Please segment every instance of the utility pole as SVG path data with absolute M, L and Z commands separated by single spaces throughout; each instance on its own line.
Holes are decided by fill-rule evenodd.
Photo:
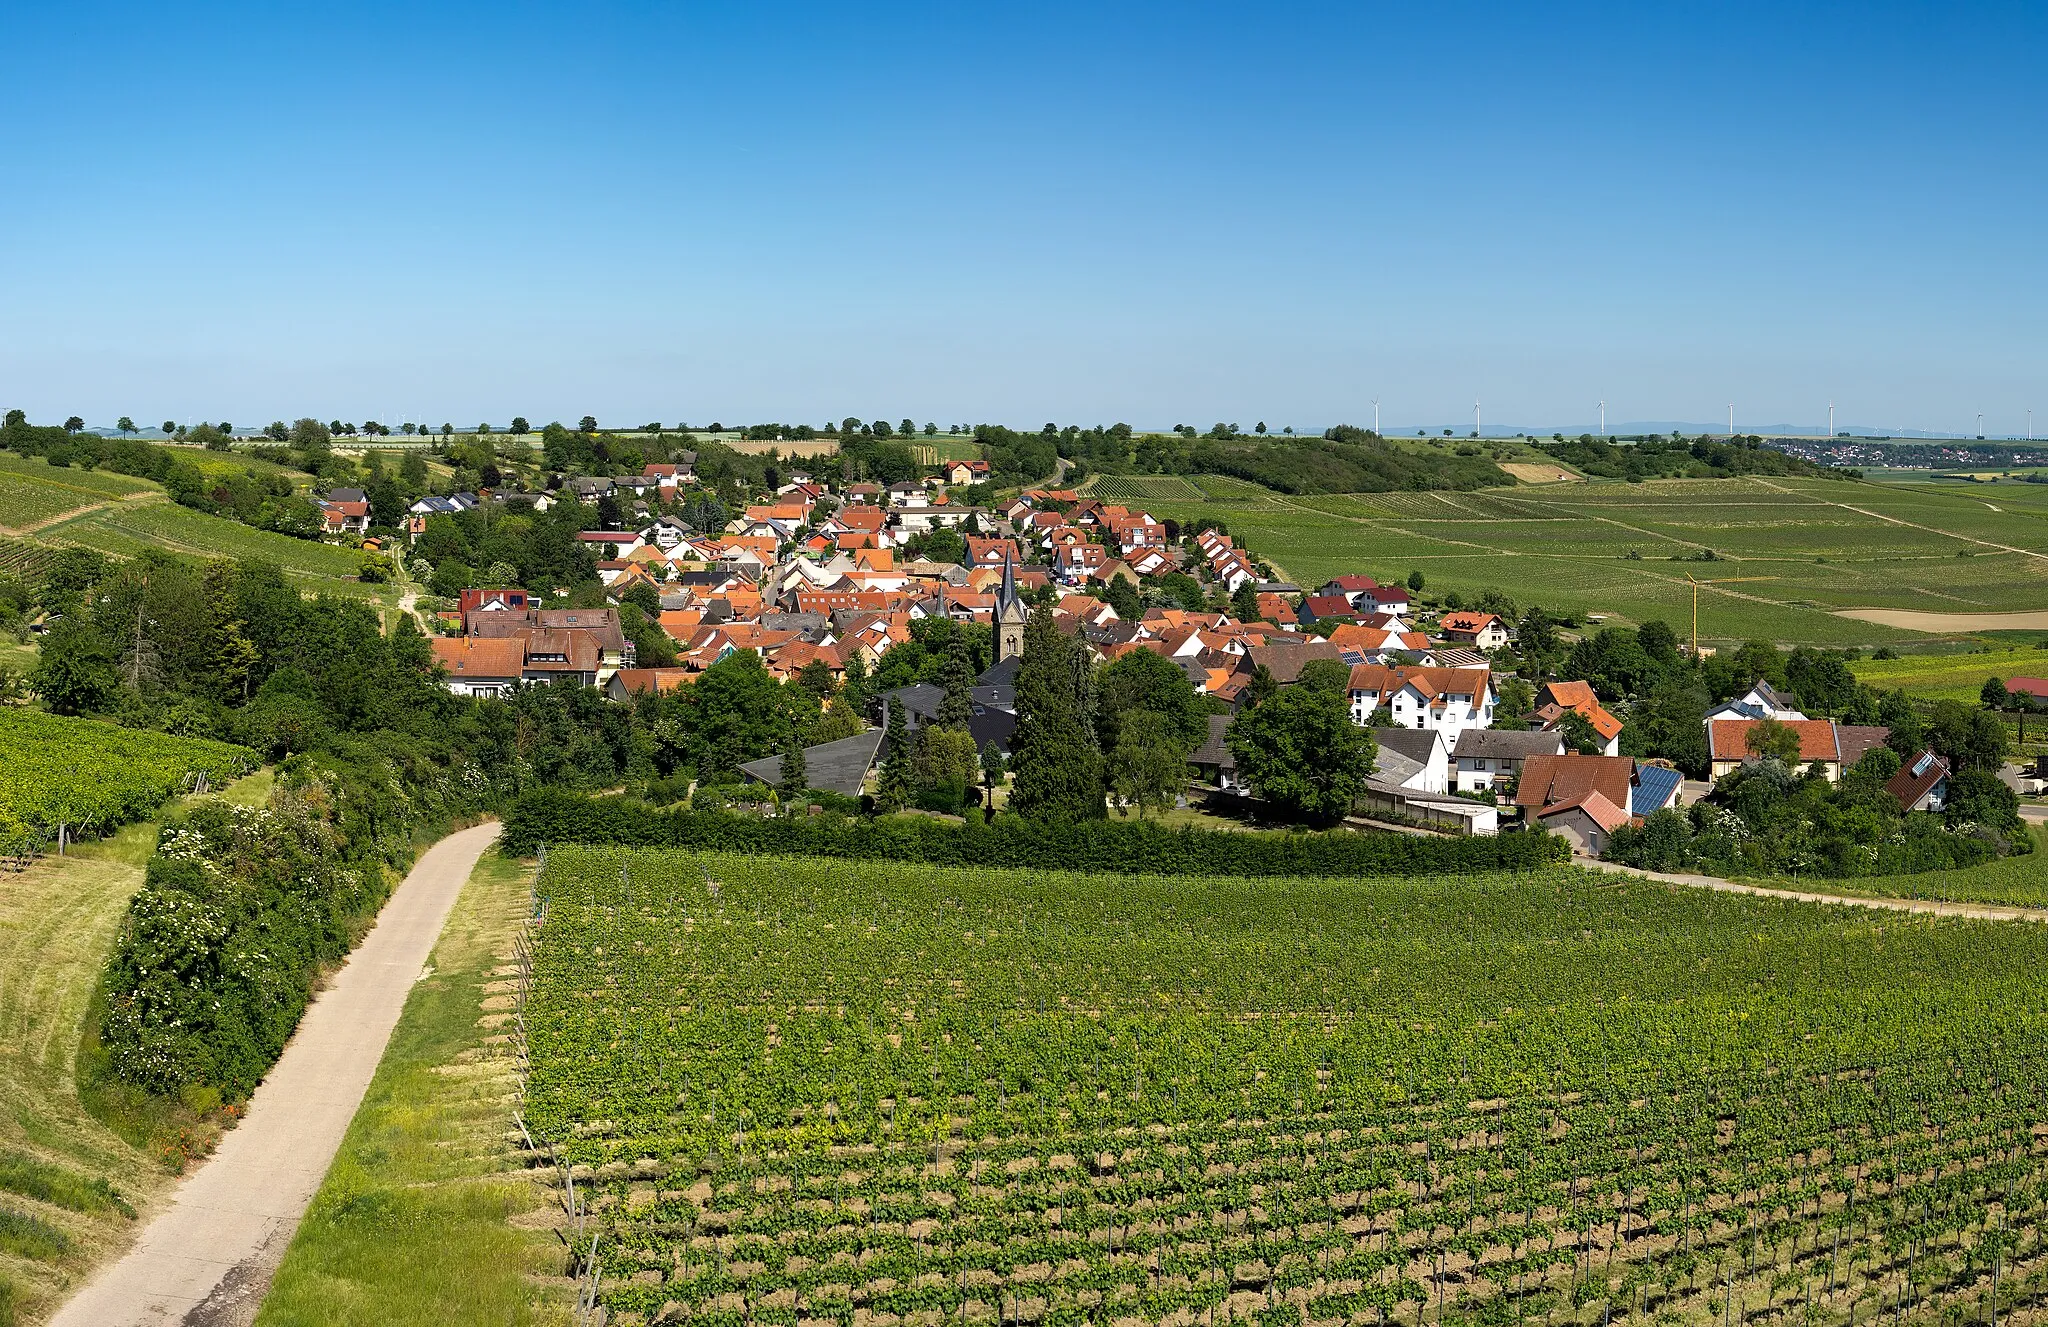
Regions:
M 1686 577 L 1692 589 L 1692 649 L 1695 662 L 1699 659 L 1698 603 L 1698 583 L 1691 573 L 1687 572 Z

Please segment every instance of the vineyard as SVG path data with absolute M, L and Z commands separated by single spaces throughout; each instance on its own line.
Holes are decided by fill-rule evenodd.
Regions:
M 530 1065 L 523 1124 L 576 1190 L 575 1268 L 616 1322 L 942 1324 L 1196 1323 L 1550 1325 L 2037 1321 L 2048 1283 L 2041 1232 L 2048 1139 L 2048 930 L 1819 908 L 1551 870 L 1529 875 L 1359 882 L 1090 876 L 581 848 L 552 852 L 536 882 L 544 912 L 518 1021 Z
M 100 833 L 152 814 L 168 797 L 197 787 L 222 785 L 256 767 L 255 753 L 221 742 L 184 738 L 18 708 L 0 708 L 0 853 L 18 856 L 56 838 L 61 826 L 70 837 Z

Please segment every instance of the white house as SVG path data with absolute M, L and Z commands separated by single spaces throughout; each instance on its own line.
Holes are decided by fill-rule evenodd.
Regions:
M 1469 729 L 1490 727 L 1494 717 L 1496 695 L 1489 669 L 1359 664 L 1350 671 L 1349 695 L 1353 721 L 1362 726 L 1436 729 L 1454 743 L 1457 735 Z
M 1524 761 L 1532 755 L 1561 755 L 1564 748 L 1563 735 L 1555 730 L 1516 731 L 1492 729 L 1469 729 L 1457 735 L 1452 753 L 1455 764 L 1456 789 L 1462 792 L 1479 792 L 1513 782 L 1519 777 Z

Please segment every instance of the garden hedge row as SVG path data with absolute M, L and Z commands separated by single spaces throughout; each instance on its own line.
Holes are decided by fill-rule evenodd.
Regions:
M 772 818 L 687 810 L 660 811 L 636 800 L 537 790 L 519 797 L 504 814 L 503 850 L 512 856 L 530 855 L 543 844 L 609 844 L 748 854 L 780 854 L 908 861 L 948 866 L 1160 874 L 1346 877 L 1533 870 L 1569 858 L 1568 846 L 1556 836 L 1518 833 L 1489 837 L 1444 838 L 1346 832 L 1249 832 L 1159 827 L 1144 822 L 1100 821 L 1055 826 L 1006 817 L 987 824 L 908 817 L 869 820 L 836 816 Z

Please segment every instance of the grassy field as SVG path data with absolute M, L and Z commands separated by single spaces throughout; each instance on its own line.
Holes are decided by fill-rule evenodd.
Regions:
M 532 867 L 493 855 L 484 857 L 466 886 L 432 955 L 429 975 L 415 986 L 377 1073 L 263 1303 L 258 1327 L 331 1327 L 335 1324 L 396 1325 L 567 1323 L 567 1283 L 548 1280 L 564 1266 L 560 1245 L 534 1219 L 547 1196 L 512 1165 L 506 1139 L 516 1095 L 516 1064 L 504 1041 L 506 976 L 514 934 L 525 914 Z
M 1502 589 L 1523 605 L 1610 615 L 1626 623 L 1662 618 L 1684 633 L 1690 631 L 1692 595 L 1685 573 L 1700 579 L 1700 634 L 1711 641 L 1765 637 L 1787 643 L 1870 644 L 1925 639 L 1912 631 L 1835 616 L 1836 610 L 1867 607 L 1958 612 L 2048 609 L 2048 486 L 2013 485 L 1995 491 L 1798 479 L 1737 479 L 1574 484 L 1461 493 L 1398 493 L 1293 497 L 1269 493 L 1245 502 L 1150 500 L 1148 510 L 1180 520 L 1219 517 L 1255 551 L 1300 584 L 1312 585 L 1344 571 L 1400 578 L 1421 569 L 1431 592 Z M 1714 562 L 1673 561 L 1712 551 Z
M 0 1283 L 12 1284 L 22 1321 L 41 1321 L 86 1272 L 131 1241 L 150 1203 L 168 1188 L 192 1138 L 150 1138 L 145 1130 L 111 1127 L 82 1096 L 78 1080 L 81 1044 L 108 948 L 155 844 L 156 824 L 136 823 L 101 841 L 79 845 L 66 858 L 44 857 L 23 873 L 0 872 L 0 1214 L 0 1259 Z M 229 800 L 246 805 L 268 795 L 269 775 L 244 778 L 225 793 Z M 55 1233 L 36 1242 L 7 1239 L 4 1229 L 31 1229 L 24 1221 Z
M 1511 1324 L 1845 1323 L 1895 1308 L 1908 1321 L 2038 1321 L 2048 1297 L 2044 1155 L 2034 1131 L 2048 1109 L 2048 928 L 1915 918 L 1668 887 L 1560 868 L 1532 876 L 1359 882 L 1122 878 L 565 848 L 551 852 L 541 885 L 549 906 L 525 1017 L 533 1058 L 526 1118 L 578 1168 L 613 1322 L 1036 1324 Z

